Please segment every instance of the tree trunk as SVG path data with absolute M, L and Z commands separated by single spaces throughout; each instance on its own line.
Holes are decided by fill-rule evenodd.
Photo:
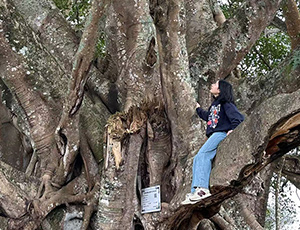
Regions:
M 285 20 L 286 25 L 287 29 L 287 32 L 290 37 L 291 41 L 291 46 L 292 50 L 294 50 L 299 46 L 300 42 L 300 36 L 299 38 L 300 30 L 300 14 L 297 6 L 296 1 L 292 0 L 286 0 L 284 7 L 283 5 L 283 9 Z

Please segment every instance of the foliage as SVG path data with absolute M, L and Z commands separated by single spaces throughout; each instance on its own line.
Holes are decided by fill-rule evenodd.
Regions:
M 241 0 L 236 0 L 232 1 L 230 0 L 226 1 L 222 0 L 220 0 L 218 1 L 226 18 L 231 18 L 235 15 L 237 10 L 245 1 Z
M 72 4 L 72 6 L 67 18 L 68 20 L 76 24 L 77 29 L 81 29 L 84 27 L 85 19 L 89 11 L 90 7 L 90 0 L 76 0 L 74 4 Z
M 267 74 L 271 70 L 277 66 L 281 61 L 283 61 L 290 52 L 290 38 L 286 33 L 281 31 L 273 26 L 268 26 L 265 31 L 257 41 L 242 61 L 239 66 L 243 77 L 255 77 Z M 220 2 L 221 7 L 226 18 L 232 18 L 237 13 L 236 10 L 245 2 L 240 0 L 230 0 L 226 3 L 223 1 Z M 280 18 L 283 18 L 281 9 L 279 10 L 276 16 Z
M 298 189 L 292 184 L 284 177 L 282 177 L 281 182 L 279 186 L 279 202 L 280 216 L 281 224 L 280 229 L 285 230 L 289 230 L 294 223 L 298 221 L 297 218 L 297 212 L 300 208 L 298 202 L 295 203 L 296 198 Z M 266 209 L 266 214 L 265 229 L 270 230 L 276 229 L 275 228 L 275 191 L 277 187 L 276 181 L 277 181 L 278 174 L 274 173 L 271 182 L 269 197 L 267 211 Z M 299 156 L 300 152 L 300 146 L 288 152 L 287 155 Z
M 280 214 L 279 212 L 280 218 L 280 229 L 285 230 L 291 229 L 291 225 L 295 222 L 297 216 L 296 208 L 296 204 L 291 198 L 292 195 L 293 197 L 294 190 L 294 186 L 290 183 L 283 177 L 282 176 L 279 191 L 279 204 Z M 266 214 L 265 229 L 270 230 L 276 229 L 275 228 L 275 192 L 276 188 L 277 174 L 274 174 L 273 176 L 271 185 L 270 189 L 269 200 L 267 209 Z
M 104 58 L 106 54 L 106 37 L 104 32 L 101 32 L 99 36 L 98 41 L 96 45 L 95 57 L 98 58 L 96 57 Z
M 57 7 L 61 10 L 64 15 L 65 15 L 68 10 L 69 10 L 70 6 L 70 1 L 68 0 L 53 0 Z
M 90 0 L 53 0 L 56 5 L 60 10 L 67 20 L 73 25 L 75 30 L 79 30 L 83 29 L 85 21 L 85 19 L 89 11 L 90 7 Z
M 288 36 L 284 33 L 278 30 L 277 32 L 270 34 L 265 33 L 265 34 L 261 36 L 259 40 L 257 40 L 255 44 L 248 54 L 245 57 L 240 65 L 242 72 L 242 76 L 250 76 L 254 77 L 264 75 L 268 72 L 274 68 L 282 61 L 286 58 L 290 51 L 290 40 Z M 274 27 L 270 26 L 267 28 L 270 30 L 274 29 Z

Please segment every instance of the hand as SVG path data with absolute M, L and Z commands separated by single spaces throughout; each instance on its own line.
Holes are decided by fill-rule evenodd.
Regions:
M 197 105 L 196 108 L 199 108 L 200 106 L 200 105 L 197 101 Z
M 227 133 L 227 137 L 232 131 L 233 133 L 233 130 L 229 130 Z

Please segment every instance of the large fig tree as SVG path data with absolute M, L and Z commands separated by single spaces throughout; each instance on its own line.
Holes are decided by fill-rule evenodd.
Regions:
M 234 16 L 226 19 L 216 0 L 174 0 L 93 0 L 82 34 L 76 32 L 51 0 L 0 0 L 0 85 L 1 89 L 0 100 L 0 228 L 9 229 L 214 229 L 263 229 L 270 178 L 279 158 L 300 144 L 300 60 L 297 37 L 299 22 L 291 19 L 300 15 L 292 0 L 283 3 L 279 0 L 256 0 L 242 1 L 235 10 Z M 206 109 L 211 102 L 209 87 L 212 82 L 225 78 L 234 85 L 237 98 L 237 105 L 246 117 L 245 121 L 220 144 L 210 180 L 212 196 L 194 205 L 181 206 L 180 203 L 190 188 L 193 156 L 205 141 L 205 124 L 200 121 L 195 112 L 196 101 Z M 240 78 L 238 74 L 238 66 L 265 29 L 273 20 L 279 7 L 284 8 L 287 32 L 291 36 L 293 52 L 265 76 Z M 141 189 L 160 184 L 161 194 L 161 212 L 141 214 Z M 283 166 L 283 173 L 294 185 L 299 186 L 299 159 L 289 157 Z M 94 55 L 100 30 L 105 34 L 106 50 L 104 57 Z M 65 2 L 78 4 L 75 0 Z

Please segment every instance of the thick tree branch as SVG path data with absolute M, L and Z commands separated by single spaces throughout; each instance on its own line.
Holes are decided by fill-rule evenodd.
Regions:
M 214 20 L 214 15 L 212 11 L 213 7 L 210 0 L 201 1 L 195 0 L 187 0 L 183 2 L 185 2 L 186 16 L 186 38 L 187 50 L 189 54 L 205 36 L 212 31 L 217 28 L 216 22 Z
M 287 155 L 285 158 L 284 164 L 282 170 L 282 175 L 285 177 L 299 189 L 300 189 L 300 161 L 299 156 L 294 156 Z M 276 169 L 278 169 L 282 163 L 282 162 L 279 161 L 277 165 L 275 165 Z
M 152 20 L 149 14 L 149 0 L 142 0 L 137 2 L 129 0 L 120 1 L 112 0 L 107 18 L 107 27 L 106 32 L 108 37 L 107 48 L 113 61 L 114 71 L 111 71 L 111 79 L 114 83 L 118 102 L 120 106 L 120 110 L 128 111 L 131 106 L 139 105 L 146 97 L 152 98 L 160 95 L 160 91 L 159 66 L 157 62 L 157 40 Z
M 189 143 L 188 138 L 190 141 L 193 137 L 191 136 L 195 130 L 198 122 L 193 120 L 195 100 L 193 96 L 193 91 L 189 83 L 189 72 L 187 72 L 187 68 L 188 62 L 186 54 L 185 39 L 184 33 L 180 33 L 177 31 L 184 31 L 184 1 L 176 0 L 163 3 L 158 3 L 155 1 L 151 1 L 150 8 L 154 22 L 156 23 L 156 27 L 159 53 L 160 57 L 160 70 L 163 98 L 168 117 L 171 123 L 172 137 L 172 151 L 173 153 L 171 163 L 175 165 L 191 151 L 193 143 Z M 165 20 L 164 17 L 159 17 L 159 11 L 162 11 L 168 14 L 169 20 Z M 182 178 L 179 177 L 173 182 L 178 186 L 182 184 Z M 182 170 L 179 165 L 177 165 L 176 174 L 183 171 Z M 168 49 L 164 49 L 164 47 L 169 47 Z M 173 96 L 176 94 L 176 98 Z M 196 125 L 190 125 L 194 123 Z
M 244 218 L 246 223 L 250 226 L 251 229 L 262 230 L 263 230 L 263 227 L 259 224 L 254 215 L 245 204 L 245 202 L 242 195 L 239 195 L 235 197 L 235 200 L 239 203 L 241 210 L 241 212 Z
M 32 151 L 32 149 L 26 134 L 19 128 L 17 116 L 8 109 L 7 107 L 9 96 L 5 95 L 4 98 L 2 97 L 3 91 L 0 94 L 0 155 L 1 160 L 17 168 L 18 170 L 25 171 Z M 0 87 L 3 86 L 1 81 Z M 2 102 L 5 101 L 6 105 Z
M 123 229 L 121 228 L 130 229 L 132 226 L 132 220 L 134 216 L 134 212 L 137 211 L 138 203 L 136 183 L 136 175 L 138 167 L 139 157 L 145 136 L 145 126 L 140 130 L 129 137 L 128 146 L 123 154 L 126 164 L 122 165 L 119 170 L 116 170 L 115 163 L 111 154 L 106 155 L 108 162 L 108 166 L 101 181 L 100 209 L 99 211 L 100 219 L 97 228 L 106 229 Z M 117 222 L 115 223 L 110 221 L 109 219 L 112 215 Z M 122 208 L 126 206 L 126 210 Z
M 16 218 L 14 219 L 20 218 L 27 213 L 27 207 L 29 203 L 33 198 L 36 194 L 39 182 L 36 178 L 32 177 L 26 177 L 24 173 L 17 170 L 1 161 L 0 162 L 0 181 L 1 185 L 0 194 L 1 199 L 0 200 L 0 204 L 1 210 L 5 213 L 1 213 L 10 218 Z
M 245 1 L 234 18 L 229 19 L 219 28 L 202 42 L 200 42 L 197 48 L 192 53 L 189 59 L 191 72 L 193 78 L 204 77 L 212 77 L 223 78 L 234 69 L 250 49 L 265 28 L 272 20 L 277 9 L 279 8 L 280 0 L 274 1 L 262 1 L 253 0 L 249 1 Z
M 17 12 L 23 15 L 27 15 L 24 19 L 29 30 L 32 30 L 34 37 L 39 43 L 44 52 L 52 57 L 57 64 L 57 66 L 62 72 L 62 76 L 51 76 L 51 81 L 55 81 L 60 85 L 58 90 L 62 94 L 66 92 L 69 79 L 69 73 L 71 72 L 73 60 L 79 45 L 80 40 L 76 35 L 74 31 L 54 4 L 50 1 L 31 0 L 25 4 L 21 1 L 15 0 L 11 0 L 13 3 L 13 12 Z M 92 66 L 90 77 L 87 81 L 89 96 L 97 98 L 97 102 L 100 102 L 104 104 L 103 109 L 107 106 L 109 111 L 114 111 L 119 108 L 112 99 L 111 91 L 113 87 L 111 84 L 111 80 L 104 79 L 104 73 L 102 73 Z M 109 69 L 114 69 L 112 60 L 110 60 L 108 65 L 104 60 L 104 66 L 109 67 Z M 106 90 L 101 90 L 107 87 L 107 84 L 110 87 Z M 65 98 L 63 94 L 61 98 Z M 112 76 L 108 76 L 109 79 Z M 96 81 L 99 84 L 95 84 Z
M 0 206 L 2 211 L 5 216 L 12 218 L 19 218 L 26 214 L 26 204 L 28 199 L 26 195 L 22 190 L 11 183 L 8 177 L 10 175 L 5 175 L 1 170 L 0 173 L 0 185 L 1 189 L 0 196 Z
M 291 41 L 291 46 L 292 50 L 295 50 L 300 44 L 300 14 L 295 0 L 286 0 L 285 3 L 284 7 L 283 5 L 283 10 L 285 18 L 286 28 L 287 26 L 287 32 L 290 37 Z
M 61 155 L 64 155 L 63 166 L 64 176 L 66 177 L 70 171 L 70 167 L 74 161 L 78 152 L 80 139 L 79 136 L 79 118 L 78 111 L 82 103 L 84 92 L 84 88 L 92 62 L 95 48 L 98 36 L 98 27 L 100 19 L 107 5 L 107 1 L 95 0 L 92 5 L 90 17 L 87 21 L 86 27 L 83 34 L 78 50 L 75 56 L 75 59 L 70 81 L 69 92 L 64 104 L 62 116 L 55 133 L 56 143 Z
M 235 230 L 236 228 L 236 227 L 227 222 L 220 214 L 217 214 L 210 218 L 210 220 L 211 220 L 215 223 L 223 230 Z
M 23 110 L 27 119 L 31 136 L 35 146 L 34 147 L 38 155 L 45 157 L 41 159 L 41 167 L 44 169 L 49 166 L 49 171 L 53 172 L 56 161 L 50 162 L 46 162 L 49 158 L 47 154 L 52 145 L 54 140 L 53 134 L 56 122 L 50 109 L 46 103 L 41 97 L 37 91 L 30 90 L 30 86 L 26 80 L 26 71 L 24 67 L 24 61 L 19 55 L 14 52 L 8 43 L 3 30 L 2 31 L 0 36 L 1 56 L 2 57 L 1 64 L 1 77 L 11 89 L 15 95 Z M 3 28 L 2 23 L 0 28 Z
M 72 71 L 68 97 L 65 103 L 63 118 L 66 119 L 66 115 L 67 116 L 71 117 L 75 115 L 79 108 L 82 102 L 85 84 L 87 80 L 89 71 L 92 63 L 96 44 L 98 37 L 98 30 L 100 18 L 101 18 L 107 5 L 107 0 L 93 0 L 90 16 L 87 20 L 87 25 L 83 33 L 75 58 Z M 59 122 L 62 123 L 63 121 Z
M 62 69 L 67 73 L 71 70 L 72 66 L 72 60 L 77 49 L 78 48 L 79 40 L 75 33 L 75 32 L 63 17 L 52 1 L 47 1 L 31 0 L 25 3 L 26 2 L 15 0 L 11 0 L 18 11 L 22 15 L 24 15 L 24 18 L 30 28 L 38 35 L 41 42 L 44 46 L 45 50 L 52 54 L 55 58 Z

